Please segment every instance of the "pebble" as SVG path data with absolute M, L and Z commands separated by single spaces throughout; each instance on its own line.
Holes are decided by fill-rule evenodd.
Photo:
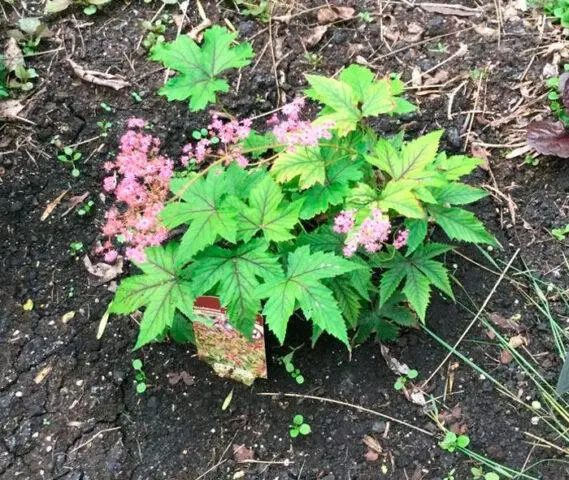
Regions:
M 10 206 L 10 212 L 15 213 L 16 213 L 22 210 L 23 206 L 23 204 L 21 201 L 15 200 L 17 201 L 13 201 Z
M 342 30 L 336 30 L 333 35 L 331 39 L 331 42 L 338 45 L 344 43 L 348 40 L 349 36 L 347 32 Z
M 373 423 L 371 428 L 374 433 L 382 433 L 385 431 L 386 427 L 386 422 L 382 421 L 377 421 Z
M 427 35 L 432 36 L 436 36 L 444 33 L 445 27 L 445 18 L 441 15 L 437 15 L 429 19 L 427 23 Z

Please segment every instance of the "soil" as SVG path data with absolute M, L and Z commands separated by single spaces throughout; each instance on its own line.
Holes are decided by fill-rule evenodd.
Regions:
M 433 422 L 392 387 L 396 377 L 389 371 L 377 344 L 368 343 L 355 350 L 350 360 L 341 346 L 326 337 L 312 350 L 306 345 L 294 357 L 307 382 L 299 387 L 276 361 L 284 352 L 271 338 L 267 345 L 270 379 L 247 387 L 216 377 L 208 366 L 197 360 L 194 349 L 167 343 L 150 346 L 135 354 L 143 359 L 149 387 L 144 395 L 135 394 L 131 364 L 137 325 L 133 318 L 112 318 L 100 340 L 95 338 L 100 320 L 112 296 L 110 284 L 91 286 L 81 257 L 70 254 L 70 242 L 82 242 L 90 254 L 99 236 L 106 201 L 101 195 L 102 163 L 112 155 L 127 118 L 135 116 L 150 120 L 169 154 L 175 158 L 193 129 L 203 127 L 205 116 L 190 113 L 183 103 L 168 103 L 156 94 L 166 74 L 137 47 L 142 33 L 139 21 L 152 18 L 159 7 L 152 4 L 115 2 L 88 18 L 76 7 L 47 20 L 54 36 L 39 47 L 47 53 L 26 58 L 40 75 L 19 119 L 0 126 L 0 344 L 0 478 L 87 480 L 126 479 L 415 479 L 443 479 L 453 468 L 457 479 L 470 478 L 471 459 L 442 451 L 437 445 L 440 435 Z M 560 62 L 559 49 L 544 53 L 536 48 L 554 43 L 562 33 L 533 10 L 515 10 L 515 2 L 463 1 L 462 5 L 479 11 L 476 15 L 460 16 L 447 9 L 457 2 L 444 2 L 442 12 L 427 12 L 409 2 L 358 1 L 352 5 L 375 16 L 371 24 L 357 19 L 332 25 L 312 51 L 322 58 L 315 65 L 305 59 L 303 44 L 316 26 L 316 1 L 277 6 L 276 14 L 295 13 L 289 22 L 265 23 L 239 14 L 230 6 L 203 1 L 203 8 L 213 23 L 231 22 L 259 53 L 270 43 L 256 66 L 230 78 L 235 88 L 221 99 L 226 110 L 241 117 L 257 116 L 278 106 L 277 90 L 290 99 L 305 86 L 304 73 L 310 71 L 330 75 L 352 61 L 368 62 L 381 75 L 399 71 L 407 82 L 413 70 L 445 72 L 433 87 L 412 87 L 407 95 L 421 110 L 402 119 L 383 119 L 373 126 L 387 135 L 405 126 L 409 137 L 436 128 L 446 128 L 443 148 L 456 153 L 477 143 L 489 152 L 488 167 L 472 176 L 471 183 L 490 185 L 493 195 L 473 207 L 505 247 L 489 254 L 506 262 L 519 247 L 523 260 L 545 280 L 567 287 L 566 243 L 553 239 L 548 231 L 568 223 L 569 164 L 564 160 L 542 159 L 538 166 L 523 164 L 523 157 L 504 158 L 511 149 L 488 146 L 522 142 L 528 119 L 547 113 L 544 101 L 532 101 L 544 93 L 542 70 L 547 63 Z M 458 406 L 473 449 L 507 466 L 518 469 L 556 455 L 555 451 L 533 448 L 523 432 L 541 432 L 526 415 L 497 393 L 489 382 L 459 362 L 453 393 L 445 399 L 448 411 Z M 506 280 L 490 299 L 487 310 L 506 317 L 519 313 L 531 339 L 530 351 L 541 354 L 544 375 L 554 383 L 560 367 L 546 322 Z M 500 351 L 477 325 L 462 344 L 462 351 L 527 399 L 536 397 L 531 385 L 513 364 L 499 363 Z M 423 331 L 411 331 L 390 347 L 393 354 L 428 378 L 447 353 Z M 451 344 L 457 340 L 473 317 L 459 304 L 468 300 L 459 292 L 457 304 L 436 296 L 429 311 L 428 326 Z M 447 258 L 468 294 L 480 306 L 498 278 L 453 254 Z M 88 69 L 124 75 L 133 85 L 118 92 L 78 80 L 66 60 L 67 56 Z M 264 392 L 312 394 L 365 407 L 424 429 L 426 433 L 350 407 L 281 395 L 260 396 Z M 83 155 L 78 179 L 56 159 L 55 134 L 64 145 L 76 144 Z M 569 468 L 559 462 L 542 462 L 529 472 L 542 479 L 569 478 Z M 71 197 L 87 193 L 96 203 L 93 215 L 65 214 Z M 37 15 L 44 4 L 15 2 L 15 11 L 6 3 L 4 27 L 15 23 L 18 14 Z M 304 414 L 314 433 L 291 441 L 287 428 L 296 413 Z M 384 448 L 378 461 L 365 460 L 364 435 L 374 436 Z M 251 447 L 257 463 L 236 463 L 232 445 Z M 446 365 L 433 381 L 431 395 L 442 396 L 448 371 Z M 66 190 L 66 197 L 45 221 L 39 220 L 47 205 Z M 170 384 L 168 374 L 184 371 L 193 376 L 193 382 Z M 308 343 L 304 324 L 297 324 L 290 344 Z M 113 123 L 108 138 L 97 138 L 100 119 Z M 192 1 L 188 13 L 190 27 L 201 22 Z M 568 313 L 552 300 L 553 312 L 564 322 Z M 463 253 L 484 263 L 477 249 L 460 249 Z M 225 412 L 220 407 L 231 390 L 234 397 Z M 140 93 L 144 100 L 137 104 L 129 93 Z M 464 43 L 466 54 L 450 58 Z M 488 67 L 483 79 L 471 72 Z M 110 113 L 100 108 L 103 101 L 113 109 Z M 32 311 L 21 307 L 32 298 Z M 62 320 L 67 312 L 76 312 L 72 319 Z M 272 55 L 278 59 L 276 79 Z M 170 27 L 167 38 L 175 36 L 175 27 Z

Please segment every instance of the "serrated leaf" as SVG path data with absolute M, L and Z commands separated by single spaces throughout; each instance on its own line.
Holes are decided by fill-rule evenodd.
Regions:
M 405 286 L 402 290 L 410 304 L 423 322 L 425 321 L 427 307 L 429 302 L 431 289 L 430 288 L 430 282 L 428 278 L 416 268 L 412 268 L 407 271 Z
M 408 179 L 417 178 L 421 176 L 426 168 L 432 164 L 436 158 L 440 140 L 444 130 L 438 130 L 417 138 L 403 145 L 400 156 L 401 162 L 396 166 L 391 177 L 395 180 L 402 178 Z
M 152 247 L 146 249 L 146 263 L 137 264 L 144 274 L 129 277 L 123 280 L 120 284 L 110 308 L 110 313 L 128 314 L 142 307 L 146 307 L 140 325 L 140 329 L 135 349 L 139 348 L 162 335 L 167 328 L 173 325 L 175 312 L 178 310 L 189 318 L 193 318 L 193 308 L 194 296 L 190 282 L 183 278 L 179 269 L 178 253 L 179 249 L 177 244 L 172 242 L 163 247 Z
M 442 187 L 434 189 L 433 193 L 436 199 L 439 204 L 462 205 L 471 203 L 487 196 L 488 194 L 485 190 L 460 183 L 452 182 Z
M 435 167 L 439 170 L 443 171 L 446 179 L 451 180 L 459 180 L 461 177 L 470 173 L 478 166 L 483 164 L 483 161 L 479 159 L 462 155 L 452 156 L 448 157 L 443 151 L 437 158 L 435 162 Z
M 444 230 L 448 237 L 452 239 L 474 243 L 482 243 L 497 246 L 495 238 L 485 229 L 483 225 L 472 212 L 458 208 L 448 208 L 437 206 L 431 206 L 428 211 L 437 224 Z
M 362 267 L 359 265 L 330 253 L 319 252 L 311 253 L 309 246 L 301 246 L 288 255 L 286 275 L 277 280 L 268 282 L 256 288 L 256 295 L 260 298 L 268 298 L 263 310 L 268 326 L 275 334 L 281 343 L 284 342 L 288 322 L 295 309 L 297 300 L 306 318 L 313 321 L 318 327 L 339 339 L 348 346 L 347 331 L 346 326 L 337 303 L 331 291 L 319 281 L 323 279 L 335 277 Z
M 409 233 L 406 246 L 407 250 L 406 251 L 408 255 L 414 251 L 418 246 L 422 244 L 426 237 L 428 228 L 428 224 L 427 219 L 406 219 L 405 225 Z
M 380 300 L 379 307 L 383 306 L 390 299 L 397 289 L 407 274 L 406 268 L 390 268 L 382 273 L 380 281 Z
M 267 174 L 266 170 L 260 168 L 252 169 L 245 169 L 237 164 L 236 162 L 232 162 L 225 172 L 225 188 L 228 195 L 232 195 L 241 199 L 245 199 L 249 197 L 251 191 Z
M 182 200 L 167 204 L 161 212 L 160 216 L 165 226 L 171 229 L 183 224 L 189 224 L 188 230 L 184 233 L 180 247 L 180 259 L 187 261 L 196 253 L 213 244 L 219 236 L 232 243 L 236 243 L 237 227 L 234 209 L 230 207 L 224 198 L 227 191 L 225 175 L 211 170 L 206 179 L 193 177 L 182 179 L 171 179 L 170 187 L 173 193 L 181 195 Z
M 390 181 L 381 192 L 379 197 L 378 206 L 384 211 L 393 210 L 400 214 L 410 218 L 425 218 L 425 212 L 423 208 L 413 192 L 413 185 L 408 182 L 399 180 L 401 181 Z
M 243 67 L 249 64 L 253 54 L 252 46 L 246 42 L 233 47 L 237 34 L 229 32 L 226 28 L 219 26 L 214 26 L 204 31 L 204 40 L 200 48 L 188 35 L 180 35 L 175 41 L 157 43 L 151 50 L 151 58 L 162 63 L 165 67 L 178 71 L 179 75 L 169 80 L 165 86 L 160 89 L 160 94 L 167 96 L 168 100 L 183 100 L 190 99 L 189 106 L 192 111 L 202 110 L 210 103 L 216 103 L 216 92 L 226 92 L 230 89 L 227 80 L 216 78 L 222 73 L 230 69 Z
M 256 315 L 261 311 L 260 299 L 253 293 L 260 283 L 259 279 L 266 281 L 282 278 L 283 274 L 278 258 L 267 252 L 268 245 L 266 241 L 259 239 L 230 250 L 214 246 L 207 249 L 198 255 L 193 263 L 186 271 L 186 276 L 191 279 L 193 290 L 199 295 L 212 291 L 214 295 L 219 296 L 222 306 L 226 308 L 229 319 L 229 323 L 246 336 L 250 337 L 254 327 Z
M 356 328 L 361 308 L 361 297 L 355 289 L 351 285 L 350 279 L 342 276 L 331 279 L 327 283 L 331 289 L 344 317 L 348 322 L 352 328 Z
M 267 240 L 279 242 L 286 241 L 294 238 L 291 231 L 298 222 L 303 200 L 290 203 L 284 201 L 284 196 L 279 187 L 270 176 L 266 175 L 251 191 L 248 206 L 241 202 L 232 204 L 237 212 L 236 217 L 238 224 L 238 236 L 246 242 L 250 240 L 260 229 Z
M 272 167 L 271 172 L 279 183 L 285 183 L 298 177 L 299 189 L 304 190 L 316 184 L 324 184 L 326 180 L 326 163 L 321 151 L 320 147 L 303 147 L 297 146 L 293 152 L 282 152 L 274 162 Z
M 389 113 L 395 110 L 397 105 L 396 100 L 392 95 L 391 82 L 386 79 L 380 79 L 367 87 L 364 94 L 361 108 L 362 116 L 367 117 L 376 116 L 385 113 Z
M 302 209 L 300 215 L 304 219 L 309 219 L 320 213 L 325 212 L 331 206 L 342 204 L 349 190 L 350 183 L 361 179 L 363 174 L 360 169 L 360 163 L 345 159 L 336 162 L 326 168 L 326 178 L 324 184 L 317 184 L 306 191 L 301 197 L 303 201 Z
M 184 316 L 176 312 L 174 316 L 173 324 L 170 328 L 169 333 L 173 340 L 177 343 L 183 344 L 188 343 L 195 344 L 195 335 L 193 330 L 192 323 Z
M 309 97 L 329 107 L 330 111 L 318 118 L 318 122 L 333 122 L 335 128 L 342 135 L 346 134 L 355 129 L 363 114 L 358 107 L 358 99 L 355 92 L 350 85 L 344 82 L 322 76 L 314 75 L 305 76 L 312 87 L 305 92 Z

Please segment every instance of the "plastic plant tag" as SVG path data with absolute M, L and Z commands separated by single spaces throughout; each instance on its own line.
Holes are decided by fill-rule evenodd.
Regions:
M 230 325 L 225 309 L 221 307 L 219 298 L 211 296 L 204 296 L 196 299 L 194 306 L 194 313 L 208 320 L 209 326 L 204 323 L 197 321 L 193 322 L 196 344 L 199 358 L 212 366 L 217 375 L 223 378 L 230 378 L 250 386 L 256 378 L 267 378 L 267 365 L 266 360 L 263 321 L 262 315 L 257 315 L 252 342 Z

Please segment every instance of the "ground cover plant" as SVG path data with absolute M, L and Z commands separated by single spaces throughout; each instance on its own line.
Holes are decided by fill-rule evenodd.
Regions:
M 127 254 L 144 273 L 122 281 L 109 311 L 125 315 L 146 306 L 135 349 L 165 336 L 175 324 L 176 314 L 183 316 L 182 324 L 191 329 L 193 302 L 200 295 L 211 294 L 219 296 L 228 313 L 230 325 L 247 337 L 252 335 L 256 315 L 262 311 L 269 329 L 284 343 L 290 318 L 298 309 L 312 324 L 312 344 L 325 332 L 351 347 L 348 330 L 356 331 L 355 340 L 361 342 L 373 334 L 383 340 L 394 340 L 401 327 L 412 327 L 424 321 L 433 286 L 453 298 L 445 265 L 436 259 L 453 248 L 449 245 L 429 240 L 432 225 L 438 225 L 451 240 L 497 245 L 494 239 L 472 213 L 459 207 L 485 197 L 486 191 L 458 182 L 480 164 L 479 159 L 438 153 L 441 130 L 405 142 L 402 133 L 386 140 L 365 125 L 366 118 L 410 112 L 415 108 L 401 96 L 404 87 L 397 77 L 375 80 L 370 69 L 353 64 L 341 72 L 337 80 L 308 74 L 309 89 L 305 93 L 322 107 L 315 121 L 302 120 L 303 98 L 295 99 L 267 121 L 272 128 L 267 132 L 252 131 L 250 120 L 223 120 L 215 115 L 207 129 L 193 133 L 196 141 L 185 146 L 181 163 L 199 170 L 174 174 L 171 161 L 160 155 L 158 139 L 140 132 L 145 121 L 131 120 L 115 164 L 108 164 L 104 188 L 129 206 L 123 214 L 115 206 L 107 214 L 105 254 L 110 261 L 118 255 L 112 240 L 118 236 L 128 245 Z M 211 43 L 218 41 L 223 52 L 234 38 L 217 26 L 205 32 L 202 51 L 190 40 L 169 47 L 181 54 L 195 55 L 213 66 Z M 211 86 L 190 87 L 175 83 L 176 100 L 191 96 L 190 108 L 195 110 L 216 99 Z M 160 247 L 170 231 L 182 227 L 184 234 Z M 155 59 L 169 45 L 161 43 L 153 49 Z M 194 79 L 194 67 L 183 74 Z M 371 278 L 379 273 L 380 280 L 376 285 Z M 174 197 L 167 201 L 168 187 Z M 175 88 L 171 81 L 164 89 Z

